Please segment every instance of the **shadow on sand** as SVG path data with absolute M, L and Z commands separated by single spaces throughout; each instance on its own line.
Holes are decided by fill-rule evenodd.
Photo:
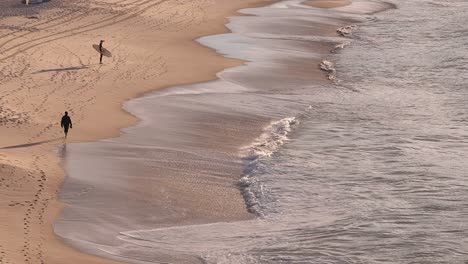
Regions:
M 32 74 L 36 74 L 50 72 L 55 72 L 68 71 L 77 70 L 88 69 L 88 66 L 86 65 L 82 66 L 72 67 L 61 68 L 49 69 L 41 70 L 33 72 L 32 73 Z
M 52 142 L 61 140 L 63 137 L 62 138 L 58 138 L 41 141 L 37 142 L 22 144 L 9 146 L 3 147 L 0 148 L 0 150 L 3 149 L 8 149 L 25 148 L 30 147 L 43 144 Z

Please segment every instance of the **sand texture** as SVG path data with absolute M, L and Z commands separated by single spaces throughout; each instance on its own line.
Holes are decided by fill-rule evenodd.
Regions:
M 122 102 L 151 90 L 176 84 L 199 82 L 214 78 L 217 71 L 242 62 L 220 57 L 213 51 L 194 42 L 194 38 L 224 31 L 225 17 L 240 8 L 261 2 L 250 0 L 237 1 L 221 0 L 212 1 L 198 0 L 172 1 L 100 0 L 96 1 L 76 1 L 72 3 L 57 1 L 26 8 L 13 1 L 3 1 L 0 29 L 0 204 L 0 263 L 10 264 L 31 263 L 110 263 L 112 262 L 80 253 L 64 245 L 53 233 L 52 224 L 62 205 L 57 202 L 57 193 L 63 179 L 63 172 L 59 163 L 60 152 L 58 146 L 65 147 L 59 122 L 64 110 L 70 112 L 74 125 L 67 142 L 89 141 L 118 135 L 120 128 L 134 124 L 136 120 L 121 109 Z M 112 52 L 113 58 L 104 58 L 104 64 L 99 66 L 99 54 L 91 47 L 102 39 L 106 40 L 104 47 Z

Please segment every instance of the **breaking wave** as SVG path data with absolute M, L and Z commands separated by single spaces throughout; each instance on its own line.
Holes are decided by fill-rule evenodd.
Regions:
M 254 176 L 257 168 L 259 159 L 270 157 L 274 153 L 289 140 L 288 135 L 299 122 L 296 117 L 290 117 L 272 122 L 264 129 L 262 134 L 249 146 L 243 149 L 246 166 L 244 171 L 244 175 L 239 182 L 239 186 L 249 212 L 256 215 L 257 217 L 264 218 L 265 216 L 263 204 L 265 204 L 260 201 L 269 199 L 263 184 Z
M 284 118 L 278 121 L 271 122 L 264 130 L 262 134 L 256 139 L 249 149 L 249 155 L 256 158 L 261 157 L 269 157 L 282 146 L 285 142 L 289 140 L 287 136 L 291 131 L 294 125 L 298 124 L 299 121 L 294 117 L 287 117 L 289 118 Z

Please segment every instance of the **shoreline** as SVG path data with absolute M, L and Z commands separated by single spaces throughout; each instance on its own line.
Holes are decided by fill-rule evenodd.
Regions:
M 169 61 L 187 61 L 189 56 L 196 54 L 201 58 L 212 58 L 205 62 L 206 68 L 198 68 L 194 73 L 176 74 L 186 70 L 179 66 L 179 62 L 164 65 L 159 61 L 163 75 L 155 76 L 148 75 L 136 76 L 141 80 L 132 84 L 122 84 L 117 87 L 118 96 L 104 102 L 98 98 L 97 91 L 106 91 L 105 87 L 112 84 L 93 85 L 96 94 L 88 97 L 85 90 L 81 96 L 87 96 L 83 102 L 96 104 L 105 103 L 100 107 L 81 107 L 81 118 L 74 108 L 72 100 L 63 104 L 58 103 L 47 109 L 45 104 L 24 106 L 18 109 L 14 103 L 4 105 L 3 110 L 11 110 L 3 118 L 5 125 L 0 132 L 6 136 L 2 137 L 2 172 L 5 176 L 1 178 L 1 186 L 12 189 L 2 195 L 2 211 L 4 227 L 0 232 L 5 240 L 0 240 L 1 258 L 6 263 L 28 263 L 35 259 L 49 263 L 113 263 L 115 262 L 82 253 L 62 243 L 52 230 L 52 224 L 63 206 L 56 198 L 56 193 L 63 179 L 63 174 L 56 152 L 57 147 L 61 145 L 60 132 L 55 122 L 60 116 L 58 109 L 69 110 L 75 123 L 75 130 L 71 130 L 69 142 L 83 142 L 118 136 L 121 128 L 135 124 L 139 121 L 121 108 L 122 102 L 142 95 L 148 92 L 183 83 L 212 80 L 220 69 L 243 63 L 237 60 L 227 59 L 194 41 L 199 37 L 218 33 L 227 32 L 225 26 L 226 17 L 236 13 L 238 9 L 259 5 L 267 1 L 246 1 L 242 3 L 233 3 L 221 1 L 209 7 L 201 0 L 197 4 L 204 5 L 209 14 L 210 22 L 219 21 L 211 24 L 199 20 L 205 26 L 196 26 L 197 31 L 189 34 L 182 32 L 180 37 L 173 33 L 160 32 L 166 36 L 165 45 L 157 45 L 170 56 Z M 28 49 L 28 58 L 21 54 L 1 61 L 0 66 L 3 72 L 13 61 L 25 63 L 22 70 L 2 80 L 1 86 L 6 95 L 2 96 L 3 103 L 29 97 L 27 91 L 38 92 L 41 87 L 56 86 L 68 88 L 68 96 L 76 96 L 77 91 L 86 89 L 86 86 L 77 86 L 75 80 L 91 81 L 89 76 L 78 76 L 80 70 L 68 72 L 59 70 L 56 63 L 63 67 L 79 65 L 92 70 L 96 74 L 112 74 L 112 67 L 116 64 L 125 69 L 125 61 L 118 57 L 106 62 L 103 66 L 96 69 L 92 62 L 96 56 L 91 49 L 82 51 L 82 47 L 76 47 L 76 39 L 67 28 L 78 29 L 76 25 L 64 24 L 50 25 L 46 31 L 27 31 L 23 36 L 31 42 L 8 38 L 1 45 L 15 53 L 11 45 L 15 44 Z M 10 29 L 20 33 L 31 20 L 19 16 L 3 17 L 3 22 L 12 24 Z M 108 16 L 105 12 L 100 14 L 101 10 L 90 9 L 92 14 L 79 16 L 85 28 L 99 16 Z M 101 129 L 94 126 L 96 118 L 89 118 L 91 113 L 100 110 L 109 118 L 101 123 Z M 37 74 L 21 83 L 15 83 L 13 77 L 19 77 L 42 68 L 50 72 Z M 55 10 L 41 10 L 37 24 L 43 23 L 47 20 L 56 16 Z M 168 45 L 178 44 L 186 53 L 178 53 L 166 51 Z M 105 25 L 107 32 L 118 32 L 123 30 L 117 25 Z M 85 39 L 99 39 L 99 36 L 90 31 L 85 33 Z M 44 100 L 44 104 L 55 100 L 53 89 Z M 116 52 L 130 52 L 115 45 L 108 48 Z M 141 22 L 151 21 L 151 17 L 133 17 Z M 56 48 L 53 52 L 45 48 L 43 42 Z M 60 57 L 68 54 L 75 58 L 63 61 Z M 31 57 L 31 51 L 38 55 Z M 160 83 L 155 86 L 152 80 Z M 27 179 L 32 176 L 38 180 Z M 66 19 L 56 18 L 59 22 Z M 45 62 L 41 57 L 49 58 Z M 47 31 L 54 31 L 50 35 Z M 37 89 L 31 90 L 36 85 Z
M 151 225 L 158 228 L 247 220 L 251 219 L 255 216 L 246 212 L 256 213 L 245 206 L 246 201 L 237 198 L 250 199 L 244 192 L 248 189 L 239 189 L 238 184 L 245 172 L 242 164 L 235 162 L 227 167 L 222 184 L 216 180 L 216 184 L 224 187 L 219 188 L 212 185 L 208 186 L 207 192 L 218 199 L 213 193 L 226 195 L 231 194 L 219 201 L 211 202 L 202 192 L 207 186 L 181 186 L 170 181 L 161 175 L 165 173 L 175 177 L 168 169 L 158 173 L 162 179 L 156 179 L 157 184 L 164 186 L 164 194 L 172 197 L 169 201 L 189 212 L 181 215 L 169 216 L 167 220 L 160 220 L 144 213 L 153 210 L 158 216 L 172 213 L 162 205 L 156 205 L 151 209 L 137 204 L 153 203 L 152 200 L 169 202 L 162 196 L 158 196 L 156 189 L 151 190 L 151 201 L 143 195 L 135 198 L 126 198 L 135 190 L 140 190 L 144 193 L 148 192 L 146 188 L 153 184 L 147 178 L 152 175 L 139 167 L 147 166 L 146 162 L 133 164 L 126 160 L 132 160 L 141 155 L 149 155 L 160 156 L 146 150 L 138 155 L 141 144 L 145 144 L 146 148 L 151 149 L 156 148 L 159 152 L 167 149 L 176 150 L 185 153 L 182 146 L 166 146 L 164 141 L 157 142 L 161 139 L 150 138 L 156 142 L 140 141 L 139 137 L 145 138 L 149 135 L 132 136 L 140 125 L 136 125 L 125 129 L 124 133 L 120 137 L 92 143 L 74 145 L 71 149 L 67 149 L 67 155 L 72 155 L 69 159 L 70 163 L 67 170 L 70 174 L 70 179 L 62 191 L 67 197 L 63 198 L 67 204 L 72 204 L 63 214 L 56 225 L 56 232 L 67 239 L 68 243 L 94 254 L 106 255 L 85 245 L 80 241 L 84 240 L 95 248 L 106 248 L 110 245 L 114 245 L 118 249 L 100 250 L 115 256 L 119 253 L 109 253 L 119 250 L 121 242 L 116 239 L 118 233 L 134 229 L 137 225 L 141 229 L 149 228 L 145 219 L 153 218 Z M 210 145 L 207 149 L 237 154 L 241 146 L 250 144 L 261 134 L 263 130 L 272 120 L 253 116 L 258 119 L 248 135 L 243 137 L 245 144 L 235 141 L 231 143 L 229 138 L 225 138 L 231 144 L 227 150 L 224 146 L 220 150 Z M 322 57 L 313 59 L 304 64 L 313 69 L 312 79 L 307 77 L 308 81 L 312 80 L 327 83 L 327 74 L 319 69 L 319 62 L 334 49 L 332 44 L 316 42 L 311 46 L 316 48 Z M 106 195 L 112 198 L 112 208 L 104 208 L 94 204 L 105 204 L 105 199 L 100 198 L 97 194 L 109 191 L 101 187 L 94 189 L 83 198 L 75 199 L 67 196 L 77 196 L 85 186 L 105 186 L 113 184 L 113 191 Z M 163 101 L 149 103 L 138 107 L 138 112 L 149 116 L 149 112 L 158 113 L 158 111 L 172 112 L 171 105 L 151 110 L 150 105 L 164 104 Z M 328 37 L 338 36 L 336 29 L 347 24 L 347 20 L 341 20 L 336 26 L 329 26 L 325 29 L 318 29 L 313 32 L 318 35 Z M 76 223 L 68 224 L 69 219 L 81 218 L 94 218 L 80 224 L 79 230 L 92 230 L 82 235 L 72 231 L 76 228 Z M 123 178 L 125 182 L 130 180 L 135 182 L 144 181 L 145 186 L 137 184 L 129 191 L 127 186 L 112 183 Z M 107 173 L 109 166 L 121 168 L 113 171 L 112 175 L 106 175 L 107 179 L 96 180 L 100 170 Z M 181 116 L 168 119 L 153 116 L 157 121 L 152 122 L 170 126 L 173 119 L 180 120 Z M 114 226 L 104 233 L 96 226 L 104 222 L 113 222 Z M 225 56 L 240 58 L 244 61 L 253 61 L 221 51 L 215 46 L 208 45 L 210 50 L 216 50 Z M 134 105 L 136 101 L 146 101 L 154 94 L 148 93 L 142 97 L 128 101 Z M 126 207 L 134 208 L 127 214 L 117 205 L 125 201 L 120 199 L 126 199 Z M 205 117 L 203 122 L 216 123 L 221 122 L 216 115 L 212 117 Z M 164 130 L 157 127 L 151 127 L 152 134 L 167 134 Z M 93 171 L 84 168 L 96 159 L 100 161 L 98 166 L 93 167 Z M 125 173 L 125 167 L 134 167 L 139 169 L 129 172 L 135 177 L 129 178 Z M 173 261 L 172 256 L 168 256 L 166 252 L 157 252 L 166 261 Z M 239 122 L 238 117 L 229 116 L 222 122 Z M 193 85 L 172 85 L 171 87 L 186 87 L 205 85 L 203 81 Z M 196 127 L 182 127 L 178 130 L 191 131 Z M 117 223 L 119 219 L 127 219 L 123 222 L 133 223 L 133 227 L 129 224 Z M 297 62 L 296 69 L 301 71 L 302 63 Z M 188 192 L 188 197 L 173 197 Z M 244 14 L 255 19 L 255 15 L 248 12 Z M 129 143 L 133 140 L 139 142 L 133 146 Z M 221 169 L 217 169 L 213 174 L 220 174 Z M 247 122 L 251 122 L 248 117 L 242 116 Z M 135 203 L 128 201 L 134 199 L 141 202 Z M 147 116 L 147 120 L 140 118 L 145 123 L 150 122 Z M 213 116 L 212 112 L 206 112 L 207 116 Z M 194 205 L 189 199 L 193 200 L 198 202 Z M 233 69 L 237 67 L 226 67 L 226 69 Z M 202 182 L 211 180 L 203 178 Z M 79 175 L 90 175 L 83 178 Z M 226 141 L 215 138 L 220 142 Z M 184 160 L 183 156 L 177 160 Z M 202 170 L 209 169 L 202 166 Z M 141 174 L 143 179 L 137 178 Z M 298 75 L 297 71 L 292 76 Z M 191 187 L 201 188 L 196 190 Z M 125 255 L 130 259 L 135 258 Z M 112 219 L 116 215 L 118 219 Z M 96 152 L 100 154 L 95 157 Z M 115 163 L 113 159 L 121 164 Z M 186 122 L 183 116 L 182 121 Z M 190 153 L 195 150 L 190 149 Z

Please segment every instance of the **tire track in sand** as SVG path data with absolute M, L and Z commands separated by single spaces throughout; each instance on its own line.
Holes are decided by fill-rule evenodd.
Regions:
M 54 41 L 65 38 L 91 31 L 104 28 L 104 27 L 114 25 L 128 20 L 136 17 L 144 13 L 149 9 L 171 0 L 162 0 L 158 2 L 150 4 L 146 6 L 142 7 L 144 5 L 153 2 L 153 0 L 147 0 L 137 6 L 143 8 L 137 11 L 130 14 L 119 14 L 102 20 L 98 22 L 88 23 L 87 25 L 83 25 L 60 32 L 55 33 L 37 38 L 26 41 L 4 50 L 1 52 L 3 53 L 16 50 L 17 51 L 10 55 L 0 58 L 0 62 L 2 62 L 32 48 Z M 49 38 L 53 37 L 58 35 L 58 37 L 36 43 L 35 42 Z M 27 46 L 24 48 L 17 48 L 22 46 Z M 109 22 L 111 20 L 115 21 Z M 59 36 L 64 35 L 66 36 Z

